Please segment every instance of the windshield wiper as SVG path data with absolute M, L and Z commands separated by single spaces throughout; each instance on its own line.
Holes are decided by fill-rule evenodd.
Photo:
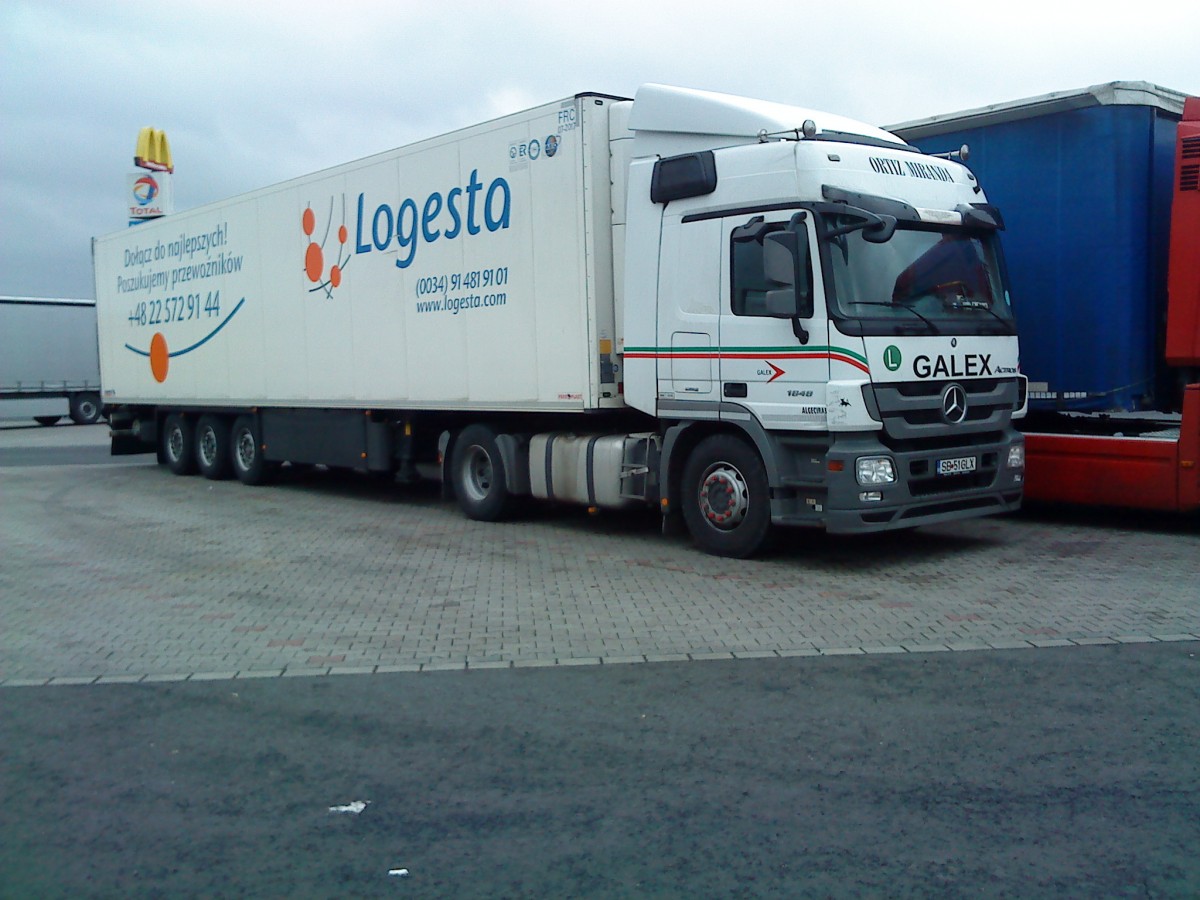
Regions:
M 1002 324 L 1011 333 L 1015 333 L 1015 328 L 1011 320 L 1007 320 L 992 309 L 990 304 L 985 302 L 980 301 L 964 304 L 949 304 L 947 308 L 957 310 L 976 310 L 985 311 Z
M 926 323 L 934 334 L 941 334 L 942 332 L 933 321 L 909 306 L 887 302 L 869 301 L 847 301 L 847 305 L 854 305 L 877 306 L 892 309 L 902 309 L 913 314 Z

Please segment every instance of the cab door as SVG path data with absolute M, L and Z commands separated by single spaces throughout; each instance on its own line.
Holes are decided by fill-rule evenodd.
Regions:
M 680 216 L 666 215 L 663 222 L 658 311 L 658 387 L 660 399 L 679 401 L 713 401 L 716 397 L 719 309 L 721 270 L 721 232 L 719 219 L 683 223 Z
M 730 403 L 750 409 L 766 429 L 823 429 L 826 424 L 826 399 L 830 370 L 828 322 L 820 279 L 812 216 L 791 210 L 728 217 L 721 220 L 722 264 L 719 333 L 719 381 L 723 410 L 735 414 Z M 782 271 L 784 254 L 791 254 L 791 274 Z M 788 310 L 788 290 L 794 292 L 795 306 Z

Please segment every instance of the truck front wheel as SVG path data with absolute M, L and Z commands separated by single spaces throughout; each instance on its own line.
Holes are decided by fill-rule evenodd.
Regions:
M 205 477 L 214 480 L 224 479 L 230 476 L 232 465 L 232 454 L 229 446 L 231 431 L 227 420 L 219 416 L 205 415 L 200 418 L 196 427 L 196 457 L 199 470 Z
M 507 488 L 505 467 L 497 443 L 495 434 L 490 428 L 480 425 L 470 425 L 462 431 L 455 443 L 452 455 L 450 474 L 459 506 L 469 518 L 481 521 L 500 521 L 511 513 L 514 499 Z
M 276 467 L 268 462 L 263 457 L 261 437 L 256 419 L 251 416 L 241 416 L 235 420 L 230 437 L 230 456 L 234 473 L 243 484 L 254 486 L 270 483 Z
M 683 517 L 697 547 L 713 555 L 737 558 L 750 557 L 765 547 L 770 533 L 771 522 L 768 479 L 761 459 L 756 451 L 743 440 L 729 434 L 719 434 L 703 439 L 690 454 L 683 472 Z
M 176 413 L 166 417 L 162 434 L 162 448 L 163 458 L 171 471 L 177 475 L 190 475 L 196 473 L 196 463 L 194 439 L 194 427 L 191 421 L 181 414 Z

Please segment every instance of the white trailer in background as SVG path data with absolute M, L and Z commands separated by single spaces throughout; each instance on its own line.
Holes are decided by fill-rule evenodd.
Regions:
M 1016 335 L 996 239 L 1001 220 L 961 163 L 924 156 L 892 134 L 830 114 L 724 95 L 647 84 L 633 100 L 587 93 L 103 237 L 93 245 L 105 398 L 112 407 L 113 453 L 154 451 L 175 471 L 261 483 L 283 462 L 321 464 L 410 476 L 420 464 L 435 465 L 469 517 L 502 519 L 524 496 L 606 508 L 648 504 L 685 523 L 697 544 L 711 553 L 744 557 L 760 549 L 774 525 L 812 525 L 838 532 L 876 531 L 1012 510 L 1022 497 L 1023 446 L 1011 422 L 1025 406 Z
M 0 418 L 34 420 L 44 425 L 52 425 L 68 415 L 75 423 L 92 424 L 101 418 L 101 394 L 97 336 L 96 305 L 92 300 L 12 297 L 0 297 Z

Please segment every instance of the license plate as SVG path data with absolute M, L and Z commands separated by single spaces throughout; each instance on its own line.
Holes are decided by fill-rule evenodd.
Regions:
M 977 458 L 973 456 L 963 457 L 938 460 L 936 464 L 936 471 L 939 476 L 946 476 L 963 474 L 975 471 L 977 467 Z

